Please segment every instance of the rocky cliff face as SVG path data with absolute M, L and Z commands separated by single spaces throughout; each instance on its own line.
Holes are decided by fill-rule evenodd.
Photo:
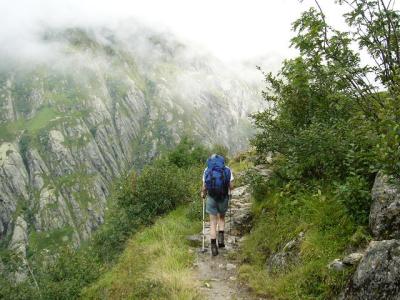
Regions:
M 159 153 L 177 143 L 183 135 L 189 135 L 210 145 L 216 142 L 228 146 L 231 151 L 236 151 L 246 146 L 251 130 L 246 116 L 260 107 L 260 99 L 255 95 L 256 90 L 229 74 L 221 63 L 212 58 L 192 54 L 186 46 L 155 33 L 135 31 L 130 35 L 124 29 L 124 37 L 106 29 L 88 31 L 76 29 L 48 31 L 42 35 L 44 43 L 57 44 L 57 52 L 45 63 L 32 64 L 28 67 L 16 62 L 0 65 L 0 238 L 4 247 L 15 249 L 24 256 L 27 251 L 39 251 L 57 243 L 70 242 L 77 245 L 89 236 L 103 221 L 111 181 L 134 166 L 140 167 Z

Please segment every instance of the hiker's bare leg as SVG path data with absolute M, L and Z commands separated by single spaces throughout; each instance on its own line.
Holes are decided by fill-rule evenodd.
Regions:
M 218 230 L 220 231 L 224 231 L 225 223 L 225 215 L 223 214 L 219 214 L 218 217 Z
M 216 239 L 216 231 L 218 220 L 218 216 L 216 215 L 211 215 L 210 213 L 210 238 L 212 239 Z

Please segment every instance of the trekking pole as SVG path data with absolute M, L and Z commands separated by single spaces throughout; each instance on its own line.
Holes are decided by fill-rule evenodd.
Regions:
M 229 197 L 229 208 L 230 222 L 229 231 L 229 235 L 232 236 L 231 234 L 232 224 L 232 213 L 231 206 L 232 194 L 230 190 Z
M 203 198 L 202 201 L 202 250 L 200 251 L 204 252 L 206 251 L 205 248 L 205 197 L 201 197 Z

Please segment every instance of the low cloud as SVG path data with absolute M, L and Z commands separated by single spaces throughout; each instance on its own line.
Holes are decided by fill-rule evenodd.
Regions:
M 0 55 L 14 56 L 26 58 L 48 56 L 49 54 L 38 39 L 43 28 L 88 27 L 98 27 L 102 26 L 116 28 L 121 21 L 131 18 L 158 31 L 172 32 L 185 43 L 193 44 L 195 48 L 204 48 L 223 61 L 242 60 L 247 60 L 266 55 L 273 55 L 280 60 L 290 55 L 289 44 L 291 23 L 300 15 L 301 11 L 314 4 L 313 0 L 302 3 L 296 0 L 269 1 L 261 0 L 243 1 L 218 0 L 190 1 L 172 0 L 168 1 L 156 0 L 141 1 L 137 0 L 87 0 L 83 1 L 77 0 L 59 1 L 47 0 L 0 1 L 0 16 L 1 20 L 0 35 Z M 333 23 L 338 23 L 340 18 L 341 10 L 331 1 L 322 4 Z

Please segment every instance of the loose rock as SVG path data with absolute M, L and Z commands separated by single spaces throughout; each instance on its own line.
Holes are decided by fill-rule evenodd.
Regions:
M 243 186 L 236 188 L 232 190 L 232 198 L 239 198 L 243 196 L 247 191 L 249 187 L 249 185 L 244 185 L 246 186 Z
M 345 267 L 344 263 L 340 259 L 336 259 L 334 260 L 330 263 L 328 264 L 328 268 L 336 271 L 342 271 Z
M 343 264 L 348 265 L 355 265 L 359 263 L 360 261 L 364 256 L 364 254 L 362 253 L 355 252 L 350 254 L 343 259 Z

